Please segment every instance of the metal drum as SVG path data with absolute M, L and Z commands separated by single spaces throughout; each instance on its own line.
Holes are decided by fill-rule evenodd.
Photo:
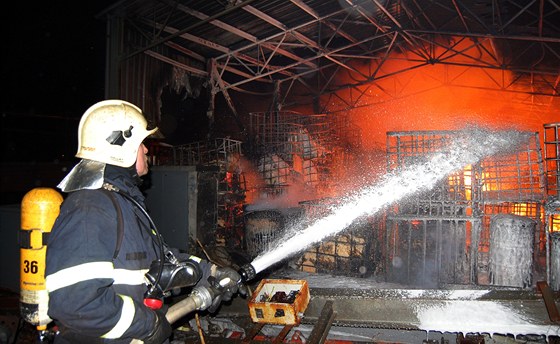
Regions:
M 245 235 L 247 251 L 252 257 L 256 257 L 260 253 L 269 249 L 282 232 L 284 228 L 284 222 L 282 214 L 280 212 L 272 210 L 261 210 L 245 213 Z
M 550 257 L 550 287 L 556 291 L 560 291 L 560 232 L 552 232 L 550 238 L 551 236 Z
M 490 278 L 490 284 L 498 286 L 507 286 L 524 288 L 528 288 L 532 286 L 534 239 L 536 224 L 534 220 L 526 217 L 509 214 L 500 214 L 492 217 L 490 227 L 490 260 L 489 264 Z

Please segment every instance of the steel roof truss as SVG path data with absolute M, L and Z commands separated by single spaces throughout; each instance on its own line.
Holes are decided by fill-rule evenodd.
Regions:
M 207 47 L 227 54 L 222 56 L 230 56 L 226 53 L 232 53 L 229 49 L 213 42 L 207 40 L 188 33 L 182 33 L 179 37 L 187 40 Z M 235 57 L 246 61 L 258 67 L 261 63 L 257 60 L 247 55 L 236 52 L 234 54 Z M 167 26 L 163 29 L 167 32 L 173 34 L 179 30 Z M 280 68 L 273 66 L 268 66 L 268 69 L 273 70 L 279 70 Z M 156 23 L 152 23 L 155 27 L 160 26 L 160 24 Z M 253 73 L 255 71 L 248 69 Z
M 308 47 L 312 47 L 319 50 L 323 50 L 323 48 L 316 42 L 307 37 L 299 32 L 295 29 L 290 29 L 284 24 L 265 13 L 259 10 L 252 6 L 248 5 L 243 7 L 244 10 L 252 14 L 262 20 L 276 27 L 284 32 L 290 33 L 295 38 L 303 43 Z M 317 18 L 311 22 L 317 22 Z
M 261 45 L 257 45 L 259 53 L 260 52 L 259 56 L 261 56 L 262 55 L 264 63 L 258 71 L 257 73 L 260 74 L 264 71 L 269 63 L 279 50 L 284 50 L 280 48 L 286 37 L 286 35 L 283 35 L 280 41 L 275 45 L 273 50 L 272 50 L 267 58 L 264 52 L 260 49 Z M 298 58 L 294 60 L 297 61 L 301 62 L 301 59 Z M 310 64 L 314 67 L 316 67 L 315 64 Z
M 365 38 L 361 41 L 347 45 L 348 46 L 341 47 L 333 50 L 329 53 L 331 54 L 348 49 L 351 47 L 368 42 L 372 40 L 380 38 L 380 36 L 373 36 Z M 270 75 L 280 71 L 290 70 L 300 65 L 302 63 L 294 63 L 281 67 L 276 71 L 269 71 L 261 75 L 255 77 L 262 77 Z M 254 80 L 252 79 L 248 80 L 242 80 L 231 85 L 233 86 L 238 86 L 245 83 Z M 319 58 L 324 57 L 324 53 L 319 54 L 319 55 L 307 58 L 306 60 L 311 60 Z M 219 60 L 221 57 L 215 59 Z
M 228 24 L 216 19 L 208 21 L 209 23 L 226 31 L 232 33 L 249 41 L 253 43 L 257 42 L 258 40 L 255 36 Z M 292 53 L 283 49 L 279 49 L 279 46 L 270 45 L 264 41 L 261 45 L 271 50 L 277 51 L 281 54 L 294 60 L 299 61 L 300 57 Z M 203 20 L 207 20 L 210 16 L 186 6 L 182 5 L 178 5 L 180 10 L 187 14 L 194 16 L 199 19 Z M 316 67 L 314 64 L 310 63 L 310 66 Z
M 399 30 L 402 34 L 403 38 L 411 47 L 416 48 L 421 47 L 415 41 L 413 37 L 409 35 L 397 19 L 387 10 L 385 6 L 381 4 L 378 0 L 370 0 L 373 1 L 384 14 L 397 26 Z
M 528 10 L 536 1 L 537 0 L 532 0 L 517 12 L 517 14 L 515 15 L 507 22 L 502 26 L 500 31 L 502 31 L 512 23 L 520 16 L 525 13 L 529 11 Z M 511 3 L 515 6 L 518 5 L 510 1 L 508 2 Z
M 256 45 L 261 44 L 264 42 L 271 41 L 286 34 L 288 31 L 286 30 L 282 30 L 263 39 L 261 39 L 256 42 L 251 43 L 227 53 L 217 57 L 217 59 L 222 59 L 226 54 L 236 53 L 250 49 Z M 312 20 L 299 25 L 289 30 L 291 32 L 297 31 L 302 28 L 313 24 L 319 21 L 324 21 L 341 13 L 345 10 L 341 9 L 324 16 L 317 19 Z M 354 42 L 346 46 L 348 47 L 353 47 L 370 40 L 363 40 L 358 42 Z M 301 62 L 307 61 L 311 61 L 315 58 L 307 58 L 300 61 Z M 289 43 L 285 43 L 284 45 L 289 45 Z M 305 43 L 303 46 L 308 47 Z
M 234 115 L 237 120 L 238 114 L 233 101 L 230 96 L 225 84 L 217 68 L 216 61 L 213 59 L 211 59 L 209 69 L 210 69 L 210 73 L 211 89 L 212 95 L 216 94 L 218 89 L 221 92 Z M 213 116 L 213 113 L 210 113 L 210 116 Z
M 320 21 L 320 16 L 316 11 L 306 4 L 301 0 L 289 0 L 297 6 L 322 23 L 327 26 L 337 34 L 351 42 L 356 44 L 357 40 L 354 37 L 339 28 L 342 26 L 337 26 L 333 24 L 327 20 Z
M 437 27 L 423 9 L 418 3 L 417 0 L 412 0 L 413 3 L 416 7 L 418 11 L 422 16 L 428 23 L 431 27 L 432 31 L 433 30 L 437 29 Z
M 426 40 L 427 43 L 436 46 L 443 48 L 445 50 L 440 54 L 432 58 L 427 62 L 434 63 L 441 63 L 448 60 L 451 60 L 456 57 L 461 56 L 466 58 L 469 60 L 476 62 L 475 66 L 484 67 L 488 67 L 501 68 L 504 66 L 497 66 L 481 59 L 481 58 L 469 55 L 468 53 L 471 49 L 476 48 L 479 52 L 483 52 L 479 48 L 485 40 L 484 39 L 480 40 L 481 39 L 472 40 L 473 43 L 462 49 L 455 49 L 459 44 L 469 39 L 465 37 L 461 37 L 453 44 L 449 45 L 445 45 L 434 40 Z M 494 61 L 499 60 L 486 49 L 484 49 Z
M 485 31 L 489 32 L 492 31 L 484 20 L 480 18 L 480 16 L 473 12 L 472 9 L 463 2 L 460 0 L 454 0 L 461 8 L 469 14 L 469 16 L 473 18 L 479 25 L 483 27 Z M 467 32 L 469 32 L 468 29 Z M 467 17 L 462 17 L 465 18 Z

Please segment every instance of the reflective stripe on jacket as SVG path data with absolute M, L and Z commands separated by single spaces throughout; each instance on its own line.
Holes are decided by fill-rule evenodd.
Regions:
M 75 338 L 101 339 L 106 343 L 129 343 L 132 338 L 144 338 L 153 328 L 155 321 L 155 313 L 143 305 L 143 297 L 146 290 L 144 276 L 153 260 L 157 259 L 157 252 L 149 230 L 149 223 L 140 210 L 118 193 L 116 197 L 121 209 L 124 222 L 124 234 L 117 258 L 112 259 L 117 243 L 117 211 L 110 198 L 102 190 L 80 190 L 70 194 L 62 205 L 60 213 L 53 227 L 47 247 L 46 284 L 49 295 L 49 303 L 48 314 L 59 326 L 62 331 Z M 109 181 L 142 203 L 144 199 L 137 187 L 123 175 Z

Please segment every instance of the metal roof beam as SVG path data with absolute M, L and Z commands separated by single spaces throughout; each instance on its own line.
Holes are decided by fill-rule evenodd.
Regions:
M 287 33 L 292 34 L 295 38 L 304 43 L 314 48 L 320 50 L 324 49 L 316 42 L 294 29 L 290 29 L 284 24 L 274 18 L 250 5 L 242 8 L 246 11 Z M 313 22 L 317 22 L 316 18 Z
M 532 0 L 521 9 L 520 9 L 518 13 L 514 15 L 511 19 L 500 28 L 500 31 L 502 31 L 513 22 L 522 14 L 526 12 L 536 1 L 537 0 Z
M 335 59 L 328 54 L 326 49 L 316 42 L 312 40 L 306 36 L 302 34 L 295 29 L 290 29 L 284 24 L 252 6 L 246 6 L 242 9 L 252 14 L 289 34 L 293 35 L 297 39 L 303 43 L 308 45 L 317 50 L 323 53 L 323 57 L 347 69 L 359 73 L 361 73 L 350 66 L 349 66 Z M 315 18 L 313 22 L 317 22 L 319 18 Z
M 354 8 L 360 15 L 373 25 L 380 31 L 383 33 L 387 33 L 390 29 L 390 27 L 386 27 L 377 22 L 377 20 L 367 13 L 359 4 L 355 4 L 353 0 L 345 0 L 348 4 Z
M 209 21 L 209 23 L 224 30 L 232 33 L 249 41 L 253 43 L 257 42 L 257 38 L 251 34 L 230 25 L 219 20 L 215 19 Z M 278 53 L 296 61 L 301 61 L 301 58 L 297 55 L 290 52 L 286 50 L 276 47 L 269 43 L 263 42 L 262 46 L 274 52 L 278 52 Z M 201 20 L 207 20 L 210 16 L 184 5 L 178 4 L 178 9 L 185 13 L 195 17 Z M 306 64 L 315 69 L 316 65 L 311 62 L 306 62 Z
M 514 19 L 523 14 L 526 14 L 534 18 L 534 22 L 528 23 L 524 22 L 519 25 L 526 26 L 536 25 L 538 33 L 537 36 L 541 36 L 544 29 L 546 23 L 546 27 L 555 31 L 560 31 L 559 27 L 556 25 L 558 22 L 557 20 L 553 22 L 546 20 L 546 16 L 551 16 L 559 11 L 560 11 L 559 5 L 554 2 L 554 0 L 551 0 L 547 3 L 556 8 L 556 11 L 552 11 L 544 12 L 544 1 L 539 0 L 539 5 L 536 11 L 531 11 L 530 6 L 528 7 L 526 6 L 522 8 L 521 5 L 515 2 L 509 1 L 514 7 L 520 8 L 520 12 L 516 15 Z M 536 4 L 536 0 L 530 4 Z
M 154 58 L 158 60 L 162 61 L 191 73 L 204 78 L 208 77 L 208 72 L 181 63 L 177 61 L 160 54 L 150 50 L 148 50 L 143 53 Z
M 221 52 L 225 53 L 229 55 L 233 52 L 228 48 L 207 40 L 188 33 L 182 33 L 179 37 L 187 40 Z M 238 53 L 233 53 L 237 58 L 244 60 L 256 66 L 263 66 L 263 64 L 257 60 L 245 54 Z M 150 25 L 158 28 L 162 28 L 166 32 L 173 34 L 178 30 L 167 26 L 163 27 L 163 25 L 161 24 L 151 22 Z M 282 68 L 270 65 L 266 67 L 269 70 L 275 70 L 279 72 Z M 284 72 L 285 74 L 290 75 L 288 72 Z M 254 73 L 254 71 L 250 71 Z
M 171 35 L 159 40 L 149 44 L 148 45 L 137 50 L 125 57 L 126 59 L 141 53 L 149 49 L 153 48 L 162 44 L 174 38 L 179 36 L 184 33 L 191 31 L 200 26 L 212 20 L 235 11 L 240 8 L 250 4 L 257 0 L 246 0 L 242 2 L 230 7 L 225 10 L 210 17 L 205 20 L 201 21 L 180 30 Z
M 290 64 L 279 69 L 285 71 L 298 66 L 304 62 L 322 58 L 326 58 L 340 65 L 345 65 L 345 68 L 354 71 L 351 67 L 339 61 L 334 61 L 332 56 L 339 52 L 352 48 L 381 37 L 386 36 L 386 34 L 379 35 L 374 35 L 360 41 L 329 51 L 323 49 L 317 52 L 317 55 L 303 59 L 301 62 Z M 284 36 L 290 32 L 294 32 L 301 28 L 312 24 L 318 21 L 323 21 L 346 11 L 346 9 L 340 9 L 322 17 L 301 24 L 287 31 L 282 31 L 260 40 L 237 49 L 233 51 L 217 57 L 216 60 L 226 59 L 233 54 L 237 54 L 243 51 L 245 51 L 255 46 L 262 44 L 262 42 L 268 41 L 279 38 L 280 36 Z M 259 77 L 271 76 L 274 72 L 268 72 L 256 76 L 256 77 L 246 81 L 251 81 Z M 369 52 L 364 52 L 361 54 L 366 54 Z M 278 25 L 282 25 L 281 23 L 277 23 Z
M 329 52 L 329 54 L 335 54 L 340 51 L 343 51 L 351 47 L 368 42 L 381 37 L 382 36 L 370 36 L 358 42 L 350 44 L 346 46 L 335 49 Z M 245 80 L 234 83 L 229 87 L 239 86 L 243 84 L 254 80 L 255 78 L 269 76 L 279 71 L 270 71 L 257 76 L 249 80 Z M 280 66 L 280 70 L 288 70 L 296 67 L 301 64 L 295 63 L 292 64 L 281 67 Z M 319 55 L 308 58 L 310 60 L 325 57 L 326 53 L 320 53 Z M 293 75 L 289 76 L 293 78 Z M 324 67 L 320 67 L 321 69 Z
M 233 100 L 229 94 L 228 90 L 226 89 L 226 85 L 223 80 L 220 72 L 219 74 L 217 67 L 215 59 L 211 59 L 209 63 L 209 68 L 210 78 L 209 78 L 211 85 L 212 99 L 214 94 L 216 94 L 218 90 L 222 93 L 226 101 L 238 123 L 242 123 L 239 120 L 239 116 L 234 104 Z M 212 113 L 210 114 L 213 118 L 213 111 L 214 105 L 211 105 L 212 109 Z
M 206 63 L 206 58 L 203 56 L 174 42 L 166 42 L 165 45 L 190 57 L 201 62 Z
M 413 36 L 409 35 L 399 21 L 389 12 L 385 6 L 381 4 L 378 0 L 372 0 L 376 5 L 398 28 L 403 38 L 411 47 L 416 49 L 420 48 L 420 49 L 424 50 L 422 45 L 419 45 L 415 40 Z M 427 57 L 428 54 L 425 50 L 424 52 Z
M 316 11 L 306 4 L 301 0 L 290 0 L 293 4 L 297 6 L 320 22 L 324 24 L 334 31 L 336 35 L 337 34 L 353 43 L 357 42 L 356 38 L 355 38 L 330 22 L 328 20 L 320 21 L 320 16 Z
M 290 29 L 284 24 L 265 13 L 257 9 L 252 6 L 246 6 L 242 8 L 248 12 L 252 14 L 287 33 L 291 34 L 298 40 L 302 42 L 323 53 L 327 51 L 326 49 L 316 42 L 294 29 Z M 335 63 L 340 65 L 345 68 L 353 71 L 358 73 L 360 72 L 347 65 L 337 60 L 325 53 L 323 57 Z M 314 22 L 318 21 L 317 17 Z
M 280 37 L 285 35 L 289 32 L 282 30 L 281 32 L 273 34 L 265 38 L 260 39 L 256 42 L 248 44 L 233 51 L 234 54 L 242 51 L 247 50 L 255 46 L 263 44 L 263 42 L 269 41 Z M 323 21 L 329 18 L 337 15 L 346 11 L 343 9 L 341 9 L 324 16 L 314 20 L 306 22 L 295 27 L 290 29 L 290 31 L 298 30 L 299 29 L 310 25 L 318 21 Z M 229 54 L 223 54 L 225 55 L 218 56 L 217 59 L 225 58 Z M 357 44 L 352 42 L 351 46 L 355 46 Z M 313 60 L 311 59 L 305 59 L 308 60 Z
M 165 45 L 173 49 L 193 58 L 197 60 L 206 64 L 206 60 L 203 56 L 196 53 L 176 43 L 172 42 L 166 42 Z M 252 75 L 241 71 L 235 68 L 218 64 L 218 66 L 223 68 L 229 72 L 245 78 L 252 77 Z M 260 82 L 271 83 L 271 81 L 267 79 L 257 79 L 256 81 Z
M 469 26 L 468 25 L 461 10 L 458 5 L 456 0 L 452 0 L 453 5 L 464 27 L 467 32 L 470 32 Z
M 391 33 L 392 35 L 396 35 L 399 34 L 395 31 L 391 31 L 391 27 L 382 25 L 372 16 L 364 10 L 360 4 L 356 4 L 354 0 L 346 0 L 347 3 L 356 9 L 357 12 L 364 18 L 373 25 L 380 31 L 383 33 Z M 399 48 L 403 54 L 407 54 L 405 53 L 408 52 L 401 47 L 399 47 Z M 409 44 L 413 47 L 415 46 L 409 42 Z
M 491 33 L 481 33 L 453 31 L 433 30 L 407 29 L 407 32 L 422 35 L 426 34 L 429 35 L 460 36 L 476 38 L 488 38 L 509 40 L 526 41 L 531 41 L 547 43 L 560 43 L 560 37 L 541 37 L 522 35 L 507 35 Z

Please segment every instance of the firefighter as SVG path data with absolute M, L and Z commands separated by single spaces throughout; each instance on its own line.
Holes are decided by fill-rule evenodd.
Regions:
M 149 129 L 141 110 L 133 104 L 120 100 L 106 100 L 93 105 L 83 115 L 79 124 L 77 157 L 82 158 L 57 187 L 67 194 L 48 240 L 46 262 L 46 286 L 48 293 L 48 316 L 55 321 L 58 332 L 54 343 L 130 343 L 134 338 L 147 344 L 168 342 L 173 330 L 156 301 L 161 301 L 168 291 L 189 286 L 208 285 L 217 279 L 221 282 L 213 289 L 213 312 L 219 303 L 232 297 L 242 285 L 240 277 L 234 269 L 219 267 L 205 260 L 182 253 L 167 246 L 144 208 L 144 198 L 139 188 L 141 177 L 148 174 L 147 149 L 143 143 L 144 139 L 155 132 L 157 128 Z

